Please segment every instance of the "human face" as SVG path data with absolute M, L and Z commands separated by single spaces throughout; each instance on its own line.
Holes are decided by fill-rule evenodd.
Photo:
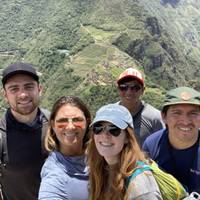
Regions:
M 110 134 L 108 130 L 110 128 L 104 128 L 101 133 L 95 134 L 94 135 L 94 139 L 97 150 L 101 156 L 103 156 L 107 163 L 110 165 L 116 164 L 119 161 L 120 153 L 121 152 L 123 148 L 125 143 L 127 143 L 127 139 L 126 132 L 123 130 L 121 130 L 121 134 L 117 135 L 119 136 L 114 136 Z M 113 124 L 107 122 L 102 122 L 101 124 L 105 127 Z
M 136 104 L 139 100 L 141 95 L 142 97 L 144 90 L 144 89 L 142 85 L 136 80 L 132 80 L 130 81 L 124 82 L 123 84 L 119 84 L 118 88 L 119 94 L 121 98 L 121 101 L 124 106 L 131 107 L 129 106 Z M 120 89 L 120 85 L 125 86 L 129 86 L 127 90 L 122 90 Z M 132 89 L 131 90 L 131 85 L 133 89 L 134 87 L 132 86 L 136 86 L 135 89 L 136 90 Z M 137 89 L 138 87 L 138 91 Z
M 71 155 L 71 156 L 75 155 L 79 155 L 83 153 L 83 140 L 86 130 L 86 119 L 83 112 L 78 108 L 69 104 L 66 104 L 61 107 L 58 111 L 55 117 L 55 120 L 51 122 L 53 128 L 57 138 L 59 142 L 60 151 L 65 155 Z
M 197 140 L 198 136 L 198 130 L 200 127 L 200 107 L 196 105 L 184 104 L 176 104 L 178 105 L 173 105 L 169 106 L 169 107 L 166 114 L 162 114 L 163 120 L 168 127 L 169 133 L 169 139 L 171 144 L 176 148 L 189 147 L 193 145 Z
M 39 97 L 41 93 L 42 89 L 41 87 L 31 76 L 22 74 L 16 74 L 18 75 L 14 75 L 10 78 L 7 81 L 4 88 L 4 96 L 9 105 L 10 105 L 12 113 L 18 115 L 30 115 L 35 111 L 38 106 L 39 102 Z

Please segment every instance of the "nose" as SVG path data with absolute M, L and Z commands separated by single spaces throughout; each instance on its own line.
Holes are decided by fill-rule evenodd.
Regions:
M 64 128 L 69 129 L 74 129 L 75 127 L 72 121 L 69 120 L 66 127 Z
M 111 136 L 109 132 L 105 126 L 102 132 L 103 136 L 107 138 Z
M 188 125 L 192 120 L 189 114 L 185 113 L 187 114 L 183 114 L 181 118 L 183 124 L 184 123 L 186 125 Z
M 28 96 L 28 95 L 25 89 L 21 88 L 19 92 L 19 96 L 22 98 L 24 98 Z

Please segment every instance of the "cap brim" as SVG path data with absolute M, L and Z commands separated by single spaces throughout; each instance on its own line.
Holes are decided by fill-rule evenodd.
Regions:
M 174 105 L 185 104 L 196 105 L 200 106 L 200 103 L 196 102 L 189 102 L 183 101 L 185 102 L 180 101 L 180 102 L 166 103 L 163 105 L 163 108 L 167 106 Z
M 31 76 L 32 78 L 38 82 L 39 78 L 36 74 L 26 71 L 22 70 L 16 70 L 18 71 L 14 71 L 9 73 L 2 78 L 2 80 L 3 86 L 7 81 L 8 79 L 15 75 L 19 74 L 23 74 Z
M 131 78 L 137 80 L 140 84 L 144 85 L 144 81 L 143 81 L 136 76 L 132 75 L 129 75 L 125 76 L 117 80 L 117 84 L 118 84 L 123 81 L 127 79 L 127 78 Z

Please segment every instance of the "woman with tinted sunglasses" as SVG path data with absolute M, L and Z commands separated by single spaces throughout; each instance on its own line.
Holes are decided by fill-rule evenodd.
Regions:
M 138 144 L 134 135 L 132 116 L 126 108 L 117 104 L 110 104 L 100 108 L 97 112 L 95 117 L 91 125 L 91 133 L 92 133 L 88 148 L 88 160 L 90 172 L 90 200 L 161 200 L 162 198 L 158 186 L 151 172 L 150 171 L 142 173 L 136 177 L 127 185 L 126 182 L 137 166 L 137 161 L 145 161 L 145 158 Z
M 39 200 L 88 200 L 88 181 L 89 177 L 88 173 L 88 169 L 85 162 L 85 154 L 86 144 L 88 140 L 88 127 L 91 122 L 91 118 L 90 113 L 88 109 L 84 103 L 77 97 L 71 96 L 63 96 L 54 103 L 51 114 L 49 123 L 49 127 L 45 139 L 45 145 L 46 149 L 50 152 L 50 154 L 43 167 L 41 173 L 41 177 L 42 179 L 39 192 Z

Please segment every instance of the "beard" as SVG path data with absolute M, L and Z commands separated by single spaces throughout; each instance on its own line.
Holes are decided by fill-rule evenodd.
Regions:
M 28 105 L 24 106 L 19 105 L 21 104 L 14 105 L 16 106 L 10 105 L 10 106 L 13 111 L 21 115 L 28 115 L 30 114 L 38 107 L 39 103 L 40 102 L 35 102 L 31 101 Z

